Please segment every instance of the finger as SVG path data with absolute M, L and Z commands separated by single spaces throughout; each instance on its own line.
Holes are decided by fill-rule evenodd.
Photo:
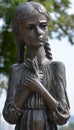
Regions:
M 43 77 L 39 77 L 39 79 L 43 79 Z
M 35 61 L 37 69 L 37 71 L 39 71 L 38 62 L 37 61 L 37 57 L 35 57 Z
M 32 64 L 35 71 L 36 71 L 36 67 L 34 61 L 35 60 L 32 60 Z
M 36 78 L 30 77 L 26 79 L 26 83 L 30 83 L 34 81 L 33 80 Z
M 33 59 L 34 63 L 37 71 L 39 71 L 37 60 L 37 57 L 36 57 L 34 58 Z
M 32 60 L 28 58 L 27 57 L 27 61 L 32 62 Z
M 39 70 L 39 73 L 42 74 L 43 74 L 43 72 Z
M 25 87 L 29 85 L 27 84 L 26 82 L 24 85 Z
M 28 86 L 29 84 L 30 83 L 26 81 L 24 84 L 24 86 Z
M 38 74 L 38 77 L 43 77 L 43 74 Z
M 31 74 L 30 78 L 31 77 L 36 79 L 38 77 L 36 76 L 38 75 Z
M 38 73 L 39 75 L 43 75 L 43 73 Z

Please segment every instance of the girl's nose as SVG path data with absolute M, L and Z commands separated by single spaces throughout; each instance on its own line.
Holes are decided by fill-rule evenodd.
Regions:
M 37 35 L 42 35 L 43 34 L 43 30 L 38 26 L 37 25 L 36 30 Z

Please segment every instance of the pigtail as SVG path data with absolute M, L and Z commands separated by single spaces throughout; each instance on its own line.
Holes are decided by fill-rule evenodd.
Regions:
M 19 40 L 16 40 L 16 43 L 18 55 L 18 63 L 23 63 L 24 61 L 24 51 L 25 53 L 24 43 Z
M 47 41 L 45 45 L 44 46 L 45 51 L 46 53 L 46 57 L 51 60 L 53 59 L 52 56 L 50 45 L 48 41 Z

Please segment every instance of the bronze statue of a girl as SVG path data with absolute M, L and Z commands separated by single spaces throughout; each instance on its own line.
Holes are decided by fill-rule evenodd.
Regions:
M 15 35 L 16 43 L 18 51 L 18 63 L 13 65 L 11 68 L 9 79 L 9 84 L 7 96 L 5 104 L 3 111 L 3 115 L 7 122 L 11 123 L 12 124 L 16 124 L 15 129 L 16 130 L 57 130 L 57 125 L 61 125 L 66 123 L 70 116 L 70 110 L 69 103 L 66 91 L 66 85 L 65 68 L 64 64 L 60 62 L 54 61 L 52 60 L 52 56 L 48 38 L 48 28 L 49 16 L 44 6 L 39 3 L 35 2 L 27 2 L 20 5 L 16 8 L 12 18 L 12 28 Z

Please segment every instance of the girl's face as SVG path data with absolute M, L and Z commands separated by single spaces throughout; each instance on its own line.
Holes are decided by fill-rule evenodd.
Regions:
M 26 19 L 21 21 L 20 24 L 19 29 L 21 38 L 23 42 L 26 42 L 24 43 L 28 46 L 35 47 L 39 47 L 44 45 L 47 39 L 48 35 L 48 25 L 47 20 L 45 16 L 46 15 L 43 15 L 37 12 L 38 13 L 31 14 L 29 17 L 28 15 Z

